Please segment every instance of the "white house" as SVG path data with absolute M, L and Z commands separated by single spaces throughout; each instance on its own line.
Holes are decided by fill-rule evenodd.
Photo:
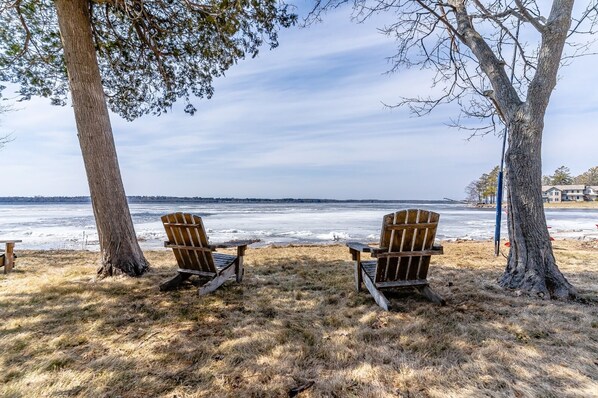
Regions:
M 585 200 L 592 201 L 598 200 L 598 186 L 586 186 L 584 193 L 585 199 Z
M 542 186 L 542 196 L 544 202 L 553 203 L 557 203 L 565 201 L 573 201 L 596 200 L 598 197 L 598 186 L 572 185 L 554 185 L 550 186 Z
M 549 203 L 558 203 L 562 201 L 562 191 L 554 186 L 542 186 L 542 193 L 543 201 Z
M 584 201 L 584 192 L 587 186 L 583 185 L 556 185 L 555 187 L 562 191 L 562 201 Z

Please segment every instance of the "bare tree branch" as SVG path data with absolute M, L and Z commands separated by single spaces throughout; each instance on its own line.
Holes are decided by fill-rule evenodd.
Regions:
M 498 59 L 494 52 L 483 38 L 475 29 L 472 24 L 466 9 L 464 0 L 450 0 L 454 6 L 458 30 L 464 38 L 464 42 L 471 50 L 479 62 L 481 68 L 489 80 L 494 89 L 494 93 L 486 92 L 485 96 L 491 98 L 494 103 L 501 109 L 502 114 L 509 117 L 515 112 L 516 108 L 521 102 L 517 93 L 514 89 L 507 74 L 504 69 L 504 62 Z
M 568 37 L 569 37 L 576 33 L 583 33 L 592 34 L 596 32 L 592 29 L 596 26 L 596 16 L 598 16 L 598 2 L 594 1 L 593 4 L 588 5 L 588 6 L 582 15 L 579 19 L 572 19 L 575 21 L 575 25 L 570 31 Z M 590 29 L 584 32 L 580 32 L 579 30 L 583 23 L 592 18 Z M 591 17 L 592 14 L 594 14 L 594 18 Z
M 554 62 L 554 57 L 556 53 L 560 58 L 571 23 L 570 16 L 573 8 L 574 0 L 554 0 L 550 15 L 546 24 L 546 28 L 542 35 L 542 42 L 537 65 L 536 73 L 529 87 L 528 92 L 527 102 L 530 107 L 545 111 L 549 101 L 551 93 L 556 85 L 557 79 L 557 73 L 561 62 Z
M 520 0 L 514 0 L 521 14 L 525 19 L 528 22 L 538 30 L 538 32 L 543 33 L 546 27 L 541 22 L 543 18 L 539 17 L 534 17 Z

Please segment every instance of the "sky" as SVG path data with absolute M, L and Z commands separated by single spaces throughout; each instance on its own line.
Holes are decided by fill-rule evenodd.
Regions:
M 194 101 L 198 111 L 194 116 L 185 115 L 179 103 L 166 116 L 146 116 L 129 123 L 113 113 L 111 118 L 125 189 L 128 195 L 225 197 L 432 200 L 446 198 L 463 199 L 467 185 L 500 162 L 501 139 L 493 135 L 470 138 L 470 134 L 447 126 L 458 110 L 453 106 L 442 107 L 425 117 L 414 117 L 405 109 L 390 109 L 384 105 L 398 102 L 400 98 L 429 92 L 431 74 L 416 68 L 387 74 L 391 66 L 387 59 L 395 51 L 395 42 L 377 31 L 389 16 L 377 17 L 361 25 L 351 21 L 350 10 L 344 8 L 326 15 L 323 22 L 306 28 L 296 27 L 280 32 L 280 46 L 271 51 L 264 47 L 257 58 L 242 60 L 214 83 L 215 93 L 212 99 Z M 89 194 L 72 108 L 51 106 L 48 100 L 35 98 L 16 104 L 16 111 L 0 116 L 0 133 L 10 133 L 13 139 L 0 152 L 1 196 L 76 196 Z M 546 116 L 543 143 L 543 174 L 550 174 L 559 166 L 566 165 L 575 176 L 598 164 L 598 141 L 596 134 L 598 115 L 598 76 L 595 72 L 597 57 L 582 57 L 562 70 Z

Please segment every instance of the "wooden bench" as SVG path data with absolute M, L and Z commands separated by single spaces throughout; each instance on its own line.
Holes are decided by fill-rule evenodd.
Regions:
M 14 249 L 15 243 L 23 242 L 21 240 L 0 240 L 0 244 L 3 243 L 5 244 L 4 263 L 4 274 L 9 273 L 12 269 L 14 265 Z

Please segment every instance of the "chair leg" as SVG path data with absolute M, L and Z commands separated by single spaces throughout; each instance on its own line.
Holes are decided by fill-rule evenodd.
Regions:
M 237 259 L 235 263 L 236 282 L 241 283 L 244 275 L 243 258 L 244 255 L 247 248 L 247 245 L 242 245 L 237 247 Z
M 362 276 L 362 271 L 361 262 L 358 260 L 355 265 L 355 281 L 356 289 L 359 293 L 362 289 L 362 281 L 363 283 Z
M 235 267 L 236 266 L 232 265 L 227 268 L 221 271 L 219 275 L 209 281 L 205 284 L 199 288 L 198 295 L 203 295 L 214 291 L 225 282 L 234 275 L 235 271 Z
M 236 283 L 241 283 L 243 278 L 244 273 L 243 262 L 243 257 L 239 256 L 236 261 L 235 264 Z
M 6 274 L 7 274 L 12 270 L 14 263 L 14 252 L 13 252 L 15 244 L 13 243 L 6 243 L 5 257 L 4 272 Z
M 176 289 L 180 284 L 188 279 L 191 275 L 192 274 L 181 273 L 177 273 L 177 275 L 173 278 L 163 283 L 159 286 L 159 290 L 162 291 L 167 291 Z
M 418 288 L 419 292 L 426 297 L 431 301 L 442 306 L 446 305 L 446 301 L 438 294 L 427 285 L 426 286 Z
M 389 311 L 391 306 L 389 301 L 380 290 L 376 288 L 374 284 L 368 276 L 362 271 L 362 279 L 366 287 L 378 305 L 384 310 Z

